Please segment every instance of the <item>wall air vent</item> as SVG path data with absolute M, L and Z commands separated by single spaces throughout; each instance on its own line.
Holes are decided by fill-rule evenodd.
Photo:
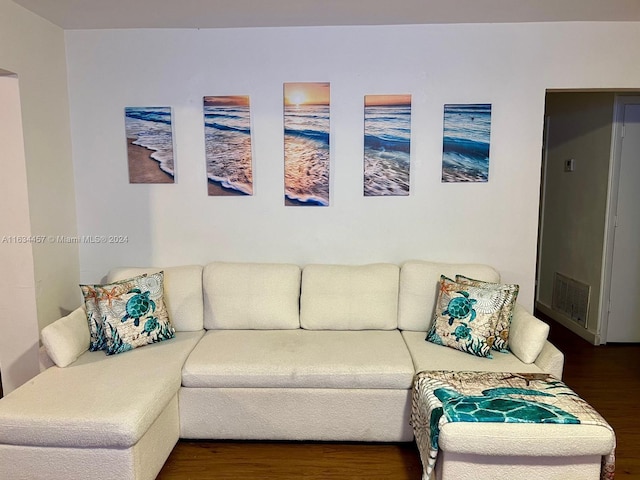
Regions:
M 555 271 L 552 299 L 552 309 L 563 314 L 586 329 L 590 292 L 590 286 L 572 279 Z

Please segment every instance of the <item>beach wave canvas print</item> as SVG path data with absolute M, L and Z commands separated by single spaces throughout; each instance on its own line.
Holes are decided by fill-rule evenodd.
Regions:
M 490 135 L 491 121 L 491 104 L 450 104 L 444 106 L 443 158 L 442 163 L 442 181 L 446 183 L 453 182 L 487 182 L 489 170 Z
M 208 196 L 217 196 L 253 195 L 252 153 L 250 107 L 249 96 L 205 96 L 203 101 L 206 159 L 208 183 Z
M 410 144 L 411 122 L 411 95 L 366 95 L 364 105 L 364 196 L 408 196 L 410 189 Z
M 174 183 L 174 156 L 171 107 L 125 107 L 125 129 L 127 138 L 129 178 L 130 183 Z
M 292 206 L 329 206 L 330 156 L 330 84 L 319 83 L 284 83 L 284 153 L 285 205 Z

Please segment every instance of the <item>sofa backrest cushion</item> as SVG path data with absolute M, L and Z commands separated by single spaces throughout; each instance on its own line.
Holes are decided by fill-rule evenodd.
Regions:
M 404 262 L 400 270 L 400 284 L 398 322 L 398 328 L 402 330 L 419 331 L 428 331 L 434 316 L 434 310 L 438 293 L 438 287 L 441 275 L 453 278 L 459 274 L 473 279 L 496 283 L 500 281 L 500 274 L 491 266 L 479 264 L 464 264 L 440 263 L 415 260 Z
M 299 266 L 290 264 L 240 263 L 214 262 L 205 266 L 203 274 L 204 314 L 204 325 L 206 329 L 300 329 L 299 314 L 299 303 L 301 270 Z
M 359 266 L 335 265 L 309 265 L 304 267 L 302 275 L 302 284 L 300 308 L 301 327 L 310 330 L 391 330 L 397 328 L 398 292 L 399 266 L 391 264 L 372 264 Z
M 197 331 L 203 329 L 202 271 L 202 266 L 195 265 L 162 268 L 122 267 L 111 270 L 108 275 L 107 280 L 111 283 L 140 275 L 145 273 L 152 274 L 164 270 L 164 298 L 170 320 L 176 331 Z

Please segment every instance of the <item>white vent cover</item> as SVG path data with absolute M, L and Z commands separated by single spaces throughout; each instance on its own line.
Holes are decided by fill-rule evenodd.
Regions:
M 554 284 L 552 298 L 552 308 L 557 311 L 565 315 L 573 321 L 586 328 L 588 310 L 590 293 L 590 286 L 567 277 L 555 271 L 554 278 Z

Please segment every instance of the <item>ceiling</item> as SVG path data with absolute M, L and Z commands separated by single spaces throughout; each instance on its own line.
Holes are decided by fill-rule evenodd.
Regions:
M 557 21 L 640 21 L 640 0 L 14 0 L 14 2 L 65 29 L 150 28 L 207 28 L 360 25 L 380 25 L 452 23 L 552 22 Z

